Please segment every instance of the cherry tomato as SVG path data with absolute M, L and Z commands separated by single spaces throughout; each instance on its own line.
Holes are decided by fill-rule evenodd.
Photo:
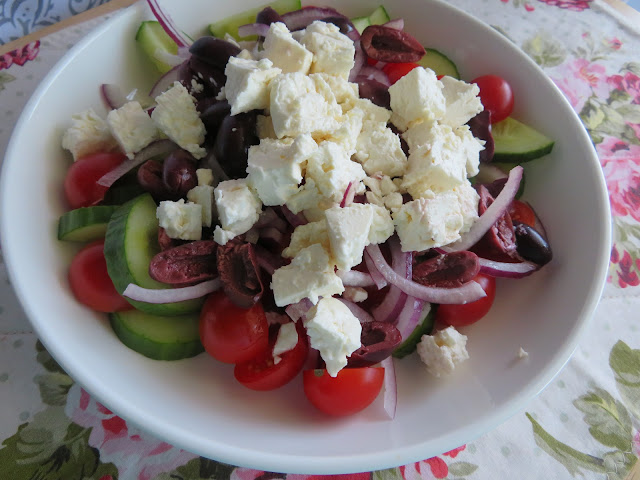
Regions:
M 345 416 L 355 414 L 370 405 L 378 395 L 382 387 L 384 378 L 384 369 L 375 367 L 363 367 L 361 368 L 345 368 L 339 371 L 336 377 L 331 377 L 326 370 L 307 370 L 303 372 L 303 383 L 305 395 L 314 406 L 323 412 L 335 416 Z
M 514 105 L 514 99 L 512 89 L 509 83 L 502 78 L 496 75 L 485 75 L 476 78 L 471 82 L 478 85 L 480 92 L 479 94 L 483 105 L 486 110 L 490 111 L 492 124 L 499 122 L 511 115 Z
M 515 221 L 526 224 L 532 227 L 535 227 L 536 221 L 536 216 L 532 208 L 526 203 L 516 199 L 514 199 L 509 209 L 509 213 L 513 221 Z
M 112 170 L 121 163 L 126 158 L 124 154 L 118 153 L 94 153 L 81 158 L 72 164 L 67 172 L 64 182 L 64 188 L 65 196 L 69 205 L 72 209 L 94 205 L 98 203 L 103 199 L 108 188 L 96 183 L 103 175 Z
M 104 240 L 98 240 L 86 246 L 75 255 L 71 262 L 68 276 L 70 287 L 74 295 L 79 302 L 97 311 L 104 312 L 114 312 L 133 308 L 129 302 L 117 292 L 108 274 L 104 252 Z
M 302 369 L 307 357 L 308 349 L 307 335 L 304 328 L 297 322 L 298 342 L 293 349 L 280 355 L 279 363 L 274 363 L 273 352 L 273 347 L 277 338 L 277 333 L 271 336 L 268 349 L 258 356 L 246 362 L 236 364 L 234 371 L 235 378 L 243 385 L 254 390 L 264 391 L 276 389 L 290 382 Z
M 482 287 L 486 294 L 486 296 L 476 301 L 461 305 L 453 304 L 443 304 L 439 305 L 436 315 L 436 322 L 439 322 L 456 327 L 466 326 L 475 323 L 487 314 L 491 307 L 495 298 L 496 282 L 495 278 L 484 274 L 479 274 L 473 279 Z
M 393 84 L 397 82 L 401 78 L 415 68 L 419 66 L 417 63 L 387 63 L 382 69 L 389 79 L 390 83 Z
M 201 340 L 205 349 L 211 356 L 224 363 L 239 363 L 248 361 L 263 353 L 268 348 L 268 325 L 262 305 L 258 303 L 249 309 L 242 309 L 233 304 L 222 290 L 211 294 L 205 302 L 201 311 L 199 328 Z

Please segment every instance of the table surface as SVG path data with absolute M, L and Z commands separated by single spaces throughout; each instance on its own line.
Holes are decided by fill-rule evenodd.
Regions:
M 579 476 L 590 479 L 640 479 L 640 328 L 640 57 L 640 24 L 602 0 L 448 0 L 499 29 L 532 57 L 561 89 L 582 120 L 596 147 L 610 192 L 614 234 L 608 283 L 589 329 L 569 363 L 538 397 L 528 403 L 520 413 L 489 433 L 451 452 L 398 468 L 346 476 L 355 479 L 561 479 Z M 128 424 L 91 398 L 56 364 L 39 343 L 13 293 L 0 253 L 0 480 L 43 479 L 113 479 L 168 480 L 285 478 L 285 474 L 274 474 L 221 464 L 176 448 Z M 72 45 L 106 19 L 101 17 L 52 34 L 16 55 L 0 57 L 0 159 L 3 155 L 12 129 L 26 101 L 44 75 Z M 104 2 L 103 0 L 0 1 L 0 43 L 4 43 Z M 287 475 L 302 480 L 305 475 Z

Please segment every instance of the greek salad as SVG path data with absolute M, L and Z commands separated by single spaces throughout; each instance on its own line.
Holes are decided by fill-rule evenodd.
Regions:
M 463 328 L 485 317 L 495 299 L 496 277 L 520 278 L 536 272 L 553 258 L 546 234 L 533 208 L 521 199 L 525 181 L 522 164 L 550 153 L 554 141 L 511 116 L 518 95 L 505 79 L 489 73 L 466 82 L 446 54 L 422 44 L 382 7 L 352 19 L 329 7 L 302 7 L 299 0 L 283 0 L 210 24 L 210 34 L 193 41 L 185 37 L 155 1 L 147 1 L 157 20 L 141 22 L 135 41 L 158 80 L 149 93 L 125 92 L 115 84 L 100 85 L 105 114 L 89 109 L 72 116 L 61 142 L 73 158 L 62 187 L 69 209 L 59 220 L 58 239 L 85 244 L 71 261 L 68 278 L 71 291 L 80 303 L 108 315 L 115 335 L 129 348 L 156 360 L 179 360 L 205 352 L 217 361 L 233 364 L 236 381 L 253 390 L 273 390 L 301 375 L 306 398 L 321 411 L 334 416 L 351 415 L 367 407 L 384 390 L 384 408 L 392 419 L 396 409 L 395 361 L 417 353 L 430 375 L 447 375 L 469 357 Z

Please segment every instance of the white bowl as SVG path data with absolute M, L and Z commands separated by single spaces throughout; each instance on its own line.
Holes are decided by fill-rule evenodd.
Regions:
M 487 26 L 443 2 L 432 0 L 397 0 L 385 2 L 392 16 L 405 18 L 406 30 L 428 45 L 447 53 L 457 64 L 464 79 L 491 72 L 503 76 L 515 87 L 517 117 L 557 140 L 552 154 L 527 166 L 526 199 L 531 201 L 546 225 L 555 256 L 551 264 L 527 279 L 499 282 L 495 307 L 482 322 L 466 329 L 470 359 L 449 379 L 435 379 L 427 374 L 414 356 L 397 362 L 399 390 L 398 414 L 393 421 L 386 420 L 379 403 L 352 418 L 332 420 L 314 411 L 304 398 L 300 378 L 280 391 L 265 393 L 252 392 L 235 383 L 231 368 L 204 355 L 173 363 L 152 361 L 124 347 L 113 334 L 105 316 L 91 312 L 75 301 L 67 285 L 66 270 L 76 247 L 56 240 L 57 219 L 66 210 L 60 186 L 70 158 L 60 147 L 62 129 L 71 114 L 91 106 L 103 112 L 97 89 L 100 83 L 117 83 L 126 88 L 149 87 L 152 81 L 133 40 L 138 24 L 150 14 L 144 5 L 136 5 L 104 24 L 72 49 L 47 76 L 26 107 L 16 127 L 4 162 L 1 197 L 2 246 L 13 284 L 36 331 L 51 353 L 80 384 L 117 414 L 176 445 L 219 461 L 277 472 L 344 473 L 387 468 L 427 458 L 459 446 L 493 428 L 523 408 L 567 362 L 599 300 L 605 277 L 610 247 L 610 223 L 606 187 L 590 140 L 567 101 L 538 67 L 506 39 Z M 165 2 L 177 25 L 194 37 L 205 32 L 206 23 L 258 4 L 260 0 L 218 1 L 186 0 Z M 347 15 L 364 15 L 373 8 L 368 0 L 321 2 L 336 6 Z M 526 360 L 517 360 L 520 346 L 530 353 Z

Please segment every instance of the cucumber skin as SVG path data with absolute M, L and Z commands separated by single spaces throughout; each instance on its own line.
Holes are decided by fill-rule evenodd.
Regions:
M 421 340 L 422 335 L 431 333 L 435 323 L 435 318 L 438 307 L 438 304 L 431 304 L 431 308 L 425 318 L 419 323 L 408 337 L 391 353 L 394 358 L 403 358 L 416 350 L 417 345 Z
M 168 35 L 157 21 L 149 20 L 141 23 L 136 33 L 135 39 L 145 54 L 157 68 L 159 72 L 163 74 L 171 70 L 171 66 L 163 62 L 155 57 L 155 51 L 159 48 L 171 54 L 177 54 L 178 50 L 177 44 Z M 158 38 L 153 39 L 154 36 Z
M 224 38 L 225 33 L 228 33 L 237 39 L 241 39 L 238 35 L 238 27 L 244 24 L 255 22 L 256 14 L 269 5 L 273 9 L 278 13 L 282 15 L 291 11 L 301 10 L 302 6 L 300 0 L 276 0 L 271 3 L 268 3 L 261 6 L 246 10 L 230 16 L 225 19 L 209 24 L 208 30 L 214 36 L 220 38 Z M 248 40 L 255 39 L 255 36 L 244 37 L 243 40 Z
M 198 329 L 198 316 L 194 315 L 175 317 L 158 317 L 154 320 L 166 322 L 171 321 L 196 323 L 192 340 L 179 341 L 167 338 L 166 343 L 159 339 L 150 338 L 141 331 L 136 331 L 131 328 L 132 322 L 136 322 L 136 317 L 140 317 L 140 312 L 132 311 L 109 313 L 109 318 L 112 329 L 121 342 L 129 348 L 145 356 L 154 360 L 174 361 L 195 356 L 203 352 L 204 348 L 200 340 Z M 143 314 L 142 321 L 154 321 L 153 316 Z
M 150 257 L 146 260 L 147 266 L 155 253 L 159 252 L 159 246 L 157 242 L 157 233 L 158 227 L 155 215 L 155 203 L 149 193 L 134 198 L 116 209 L 107 227 L 104 250 L 108 273 L 117 291 L 122 294 L 129 283 L 135 283 L 142 287 L 149 288 L 169 288 L 168 286 L 154 280 L 145 272 L 144 277 L 136 278 L 130 269 L 131 255 L 124 247 L 127 235 L 131 234 L 128 219 L 134 209 L 147 208 L 152 208 L 153 216 L 149 224 L 145 226 L 136 223 L 135 228 L 148 228 L 146 251 L 141 253 Z M 186 314 L 199 311 L 205 298 L 165 304 L 154 304 L 127 299 L 127 301 L 137 309 L 147 313 L 162 316 L 173 316 Z
M 532 127 L 514 119 L 511 117 L 508 118 L 492 126 L 492 132 L 494 140 L 494 151 L 493 162 L 518 164 L 534 160 L 548 154 L 552 151 L 555 142 L 536 130 Z M 501 132 L 507 127 L 507 133 Z
M 426 54 L 420 61 L 416 62 L 421 66 L 432 69 L 437 75 L 445 75 L 450 76 L 459 80 L 460 76 L 458 69 L 454 62 L 438 50 L 430 48 L 425 48 Z
M 109 219 L 117 208 L 115 206 L 111 206 L 97 205 L 99 206 L 83 207 L 66 212 L 59 218 L 57 240 L 79 242 L 88 242 L 99 239 L 104 237 Z

